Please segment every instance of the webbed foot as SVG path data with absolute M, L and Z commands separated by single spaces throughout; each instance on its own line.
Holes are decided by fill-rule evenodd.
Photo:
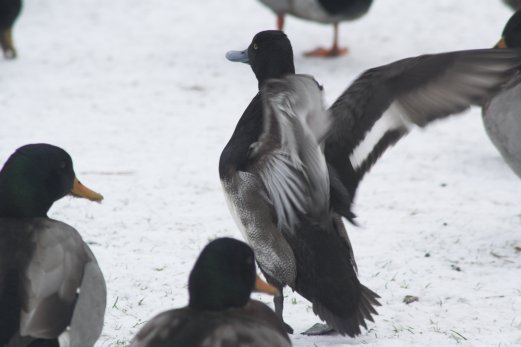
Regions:
M 292 334 L 294 333 L 294 329 L 291 326 L 284 322 L 282 322 L 288 334 Z
M 320 335 L 328 335 L 332 334 L 336 332 L 333 328 L 326 324 L 317 323 L 301 334 L 311 336 Z

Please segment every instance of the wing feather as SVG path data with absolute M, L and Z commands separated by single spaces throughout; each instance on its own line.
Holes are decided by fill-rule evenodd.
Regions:
M 521 65 L 521 49 L 482 49 L 421 56 L 402 60 L 364 72 L 335 102 L 330 109 L 333 120 L 332 130 L 325 143 L 325 153 L 328 164 L 333 166 L 338 176 L 353 198 L 359 182 L 389 146 L 394 144 L 415 126 L 423 127 L 435 120 L 464 111 L 472 105 L 481 105 L 494 95 Z
M 31 260 L 27 268 L 24 282 L 25 298 L 21 315 L 20 332 L 22 336 L 28 335 L 39 338 L 55 338 L 61 334 L 70 323 L 77 295 L 77 290 L 80 286 L 85 258 L 83 250 L 83 241 L 75 229 L 63 223 L 51 220 L 47 221 L 42 220 L 38 232 L 33 233 L 33 241 L 36 247 Z M 52 320 L 47 319 L 54 316 Z
M 42 219 L 37 226 L 38 232 L 32 233 L 35 249 L 27 268 L 23 282 L 24 296 L 21 316 L 20 335 L 48 339 L 57 338 L 70 326 L 70 337 L 76 346 L 92 346 L 99 336 L 101 332 L 105 307 L 106 294 L 105 283 L 93 254 L 75 229 L 63 223 L 48 219 Z M 80 309 L 77 313 L 76 308 Z
M 281 79 L 268 81 L 262 91 L 264 107 L 264 128 L 259 140 L 252 147 L 251 156 L 255 158 L 257 172 L 266 188 L 268 197 L 273 205 L 276 212 L 278 227 L 287 227 L 290 231 L 299 221 L 299 214 L 328 215 L 321 213 L 329 208 L 329 178 L 327 166 L 320 145 L 321 140 L 329 132 L 330 118 L 323 106 L 319 85 L 310 76 L 296 75 Z

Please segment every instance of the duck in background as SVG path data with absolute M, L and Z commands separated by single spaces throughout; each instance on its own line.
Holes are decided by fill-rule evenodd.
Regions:
M 9 158 L 0 172 L 0 346 L 12 347 L 72 346 L 92 347 L 101 334 L 106 303 L 106 288 L 104 279 L 93 253 L 75 229 L 64 223 L 48 218 L 47 213 L 53 203 L 66 195 L 71 195 L 99 202 L 103 199 L 101 195 L 85 187 L 76 178 L 71 157 L 61 148 L 46 144 L 31 144 L 19 148 Z
M 279 79 L 295 74 L 291 43 L 282 31 L 259 32 L 246 50 L 227 52 L 228 60 L 249 64 L 257 79 L 260 91 L 254 97 L 242 115 L 232 136 L 222 152 L 219 164 L 219 174 L 230 210 L 245 238 L 254 250 L 259 265 L 267 280 L 281 291 L 284 286 L 289 286 L 312 303 L 314 312 L 330 326 L 314 326 L 307 334 L 331 333 L 332 328 L 344 335 L 354 336 L 361 333 L 360 326 L 366 327 L 364 320 L 373 321 L 378 295 L 358 281 L 353 251 L 341 217 L 353 220 L 352 203 L 359 183 L 386 149 L 395 143 L 415 125 L 422 127 L 433 121 L 465 110 L 471 105 L 479 105 L 496 92 L 515 70 L 521 66 L 521 50 L 502 50 L 488 49 L 428 55 L 405 59 L 366 71 L 349 86 L 324 115 L 321 101 L 305 87 L 302 92 L 290 84 L 283 93 L 272 93 L 269 79 Z M 275 311 L 282 320 L 283 296 L 275 297 Z M 305 126 L 294 118 L 302 118 L 318 124 Z
M 14 46 L 12 35 L 12 31 L 13 25 L 19 14 L 21 10 L 22 4 L 21 0 L 0 0 L 0 45 L 2 48 L 3 54 L 6 59 L 13 59 L 17 57 L 17 52 Z
M 273 295 L 281 295 L 276 289 L 263 281 L 255 274 L 255 261 L 252 249 L 246 243 L 230 238 L 220 238 L 211 242 L 203 249 L 194 266 L 188 280 L 189 302 L 187 307 L 166 311 L 151 319 L 137 334 L 131 343 L 131 347 L 165 347 L 176 346 L 205 347 L 235 346 L 278 347 L 290 347 L 291 343 L 282 323 L 270 308 L 259 301 L 250 299 L 251 291 L 258 291 Z
M 277 29 L 282 31 L 284 26 L 284 16 L 289 14 L 299 18 L 326 24 L 333 24 L 334 31 L 332 47 L 328 49 L 324 48 L 318 48 L 309 52 L 305 53 L 305 56 L 314 57 L 334 57 L 344 55 L 348 53 L 348 48 L 338 46 L 338 27 L 340 22 L 356 20 L 367 13 L 372 3 L 372 0 L 258 0 L 262 3 L 274 11 L 277 16 Z
M 503 0 L 503 2 L 515 11 L 520 10 L 521 10 L 521 0 Z
M 515 173 L 521 178 L 521 70 L 517 70 L 512 75 L 510 79 L 503 87 L 501 91 L 488 102 L 484 106 L 482 110 L 482 118 L 487 134 L 506 162 Z M 499 49 L 510 48 L 521 48 L 521 9 L 513 14 L 507 23 L 503 31 L 501 40 L 494 46 Z

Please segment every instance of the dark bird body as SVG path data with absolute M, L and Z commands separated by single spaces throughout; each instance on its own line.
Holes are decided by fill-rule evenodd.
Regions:
M 106 291 L 104 279 L 93 253 L 75 229 L 64 223 L 48 218 L 47 213 L 53 202 L 70 193 L 97 201 L 103 199 L 100 195 L 83 186 L 75 177 L 70 156 L 60 148 L 50 145 L 38 144 L 21 147 L 10 157 L 0 172 L 0 346 L 14 347 L 31 346 L 58 346 L 58 337 L 68 340 L 72 346 L 93 346 L 101 332 L 106 301 Z
M 359 182 L 383 152 L 416 125 L 423 126 L 434 120 L 465 110 L 472 104 L 479 104 L 496 91 L 516 66 L 521 65 L 521 51 L 504 51 L 484 50 L 456 52 L 410 58 L 366 71 L 347 89 L 327 111 L 308 87 L 297 87 L 301 82 L 277 82 L 288 85 L 277 93 L 277 84 L 269 79 L 285 79 L 294 74 L 293 57 L 289 39 L 280 31 L 265 31 L 256 35 L 246 51 L 227 53 L 227 59 L 249 63 L 258 80 L 260 90 L 243 114 L 233 134 L 221 155 L 219 166 L 220 177 L 231 212 L 244 236 L 255 251 L 256 258 L 268 281 L 282 289 L 286 284 L 312 302 L 315 313 L 341 334 L 353 336 L 360 333 L 360 326 L 367 326 L 363 319 L 372 321 L 378 296 L 358 281 L 353 252 L 341 218 L 354 219 L 351 207 Z M 275 298 L 275 312 L 282 318 L 282 298 Z M 314 119 L 321 119 L 326 131 L 309 122 Z

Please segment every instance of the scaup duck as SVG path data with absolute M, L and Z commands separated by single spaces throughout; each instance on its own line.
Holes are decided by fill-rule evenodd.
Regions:
M 250 295 L 253 290 L 275 295 L 279 294 L 278 290 L 263 281 L 255 275 L 254 253 L 246 243 L 230 238 L 220 238 L 211 242 L 203 249 L 194 266 L 188 280 L 189 302 L 187 307 L 166 311 L 153 318 L 140 330 L 131 343 L 131 347 L 163 347 L 176 346 L 205 347 L 233 346 L 284 347 L 292 346 L 282 323 L 271 309 L 259 301 L 250 299 Z
M 506 162 L 517 175 L 521 178 L 521 70 L 517 70 L 513 75 L 509 81 L 504 85 L 502 89 L 495 97 L 485 104 L 482 110 L 482 118 L 487 134 Z M 496 48 L 521 48 L 521 10 L 514 13 L 508 21 L 503 31 L 501 39 L 496 46 Z
M 0 0 L 0 45 L 2 48 L 5 59 L 12 59 L 16 58 L 17 54 L 16 50 L 13 43 L 12 34 L 12 29 L 13 25 L 21 10 L 22 4 L 21 0 Z
M 341 216 L 352 220 L 351 206 L 358 184 L 383 152 L 408 132 L 413 125 L 424 126 L 434 120 L 465 110 L 472 104 L 478 104 L 495 92 L 521 62 L 521 50 L 496 50 L 490 49 L 437 54 L 405 59 L 366 71 L 341 95 L 329 109 L 331 124 L 321 143 L 327 167 L 305 165 L 304 157 L 316 155 L 316 146 L 308 146 L 305 142 L 293 140 L 297 131 L 303 132 L 299 123 L 283 126 L 270 115 L 278 107 L 282 113 L 296 96 L 292 93 L 276 102 L 268 97 L 263 88 L 269 79 L 279 79 L 295 73 L 291 43 L 283 32 L 271 30 L 258 33 L 246 50 L 227 52 L 228 60 L 248 63 L 257 77 L 260 91 L 246 108 L 220 158 L 219 173 L 230 210 L 245 238 L 254 250 L 257 261 L 268 281 L 280 290 L 287 285 L 312 302 L 315 313 L 339 333 L 354 336 L 360 333 L 360 326 L 366 326 L 364 319 L 372 322 L 378 295 L 360 283 L 356 275 L 356 265 L 351 247 Z M 282 320 L 283 296 L 275 298 L 275 311 Z M 331 330 L 325 327 L 309 332 L 322 333 Z M 302 106 L 290 108 L 297 114 L 303 111 Z M 324 186 L 329 186 L 329 197 L 324 196 Z
M 277 16 L 277 29 L 282 31 L 284 26 L 284 16 L 288 14 L 303 19 L 326 24 L 333 24 L 334 31 L 333 44 L 330 49 L 318 48 L 312 51 L 305 53 L 306 56 L 319 57 L 332 57 L 344 55 L 348 52 L 348 48 L 339 47 L 338 42 L 338 26 L 340 22 L 358 19 L 367 13 L 372 3 L 372 0 L 261 0 L 259 1 L 275 12 Z
M 47 213 L 54 202 L 69 194 L 99 202 L 104 198 L 80 183 L 75 176 L 72 159 L 63 149 L 47 144 L 31 144 L 19 148 L 8 159 L 0 172 L 0 346 L 14 347 L 23 346 L 58 346 L 58 339 L 67 345 L 89 347 L 94 345 L 102 330 L 106 301 L 106 289 L 104 279 L 93 253 L 75 229 L 64 223 L 48 218 Z

